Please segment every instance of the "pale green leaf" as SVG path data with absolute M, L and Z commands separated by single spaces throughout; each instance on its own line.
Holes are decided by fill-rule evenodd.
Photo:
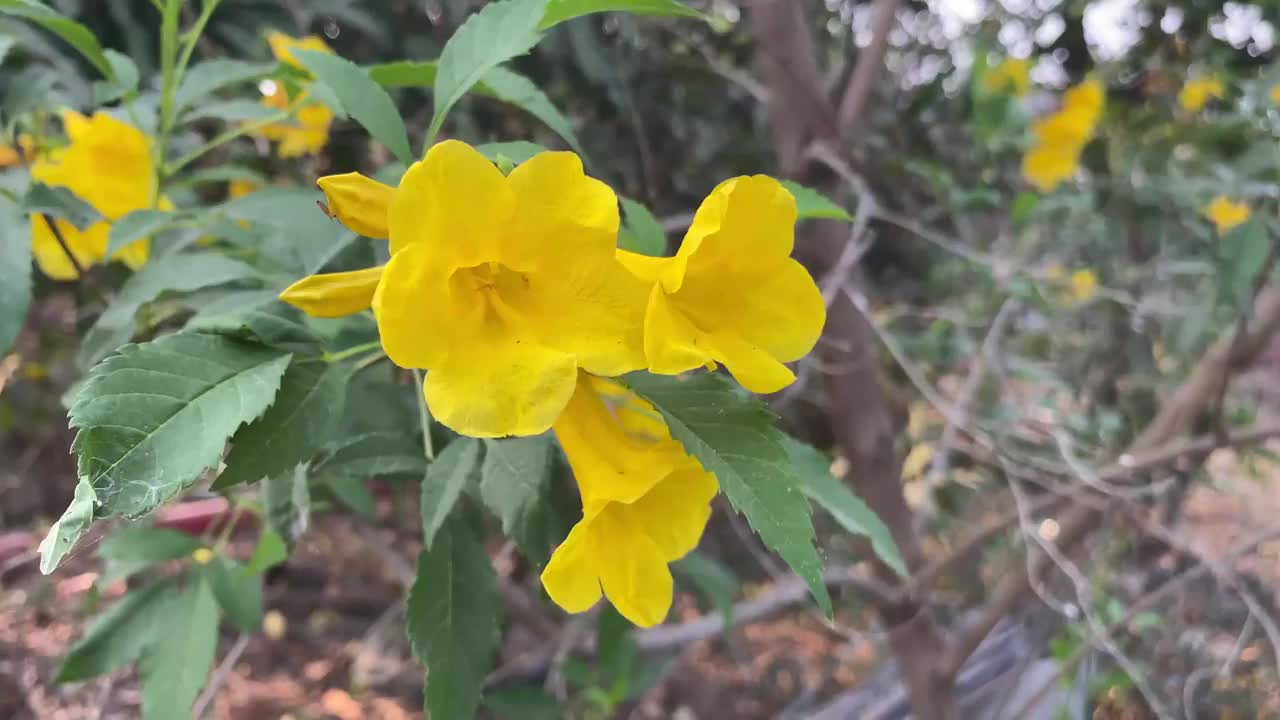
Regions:
M 516 541 L 527 558 L 538 564 L 546 563 L 552 544 L 562 539 L 549 536 L 548 498 L 555 448 L 551 436 L 545 434 L 535 437 L 486 440 L 479 488 L 481 500 L 501 521 L 504 534 Z
M 59 13 L 45 4 L 31 0 L 0 0 L 0 14 L 12 15 L 33 21 L 47 30 L 57 35 L 76 49 L 105 77 L 115 81 L 112 68 L 97 39 L 89 29 L 77 22 Z
M 112 70 L 112 74 L 115 79 L 95 82 L 93 86 L 94 100 L 96 105 L 105 105 L 135 93 L 138 89 L 139 83 L 139 71 L 133 60 L 126 55 L 111 49 L 106 49 L 104 54 Z
M 269 529 L 264 529 L 246 567 L 254 573 L 261 573 L 272 567 L 281 563 L 287 558 L 288 550 L 283 538 L 277 533 Z
M 374 139 L 386 146 L 405 165 L 414 161 L 403 121 L 394 103 L 385 90 L 369 77 L 363 69 L 347 60 L 335 55 L 318 51 L 294 49 L 293 54 L 298 61 L 315 75 L 317 80 L 330 88 L 348 115 L 362 125 Z
M 330 440 L 342 416 L 346 395 L 346 384 L 352 372 L 351 364 L 302 361 L 295 359 L 285 373 L 274 403 L 259 419 L 241 428 L 232 438 L 232 448 L 225 460 L 225 467 L 213 487 L 218 490 L 280 474 L 308 460 Z
M 245 632 L 255 632 L 261 624 L 264 604 L 262 582 L 261 576 L 231 559 L 218 557 L 206 567 L 206 576 L 218 604 L 227 617 Z
M 480 471 L 482 444 L 474 438 L 462 437 L 449 444 L 430 465 L 425 476 L 420 496 L 424 547 L 430 548 L 437 533 L 444 525 L 461 493 Z
M 498 99 L 521 108 L 540 120 L 559 135 L 569 146 L 581 156 L 585 156 L 570 122 L 541 90 L 529 79 L 504 67 L 494 67 L 484 75 L 482 84 Z
M 256 101 L 244 99 L 232 99 L 221 101 L 202 103 L 184 115 L 184 122 L 195 122 L 207 119 L 219 120 L 229 123 L 251 122 L 265 120 L 279 113 L 279 109 L 271 107 Z
M 64 219 L 81 230 L 101 220 L 101 216 L 93 206 L 81 199 L 65 187 L 51 186 L 38 182 L 33 182 L 28 190 L 23 202 L 23 210 L 32 215 L 32 222 L 41 222 L 35 215 L 44 215 L 51 219 Z
M 93 521 L 97 499 L 93 485 L 86 479 L 81 477 L 76 487 L 72 501 L 59 519 L 51 527 L 39 546 L 40 562 L 40 569 L 43 574 L 51 573 L 88 529 Z
M 875 553 L 887 564 L 904 577 L 908 574 L 905 564 L 889 530 L 874 512 L 831 473 L 829 460 L 817 449 L 788 437 L 787 448 L 803 482 L 803 490 L 808 497 L 825 510 L 848 532 L 868 537 Z
M 831 219 L 852 222 L 853 218 L 845 209 L 817 191 L 789 180 L 785 180 L 781 182 L 796 199 L 798 220 L 813 219 Z
M 816 537 L 802 483 L 788 455 L 784 435 L 773 426 L 773 414 L 758 400 L 742 395 L 730 381 L 716 374 L 703 373 L 685 379 L 636 373 L 626 376 L 627 384 L 656 407 L 663 416 L 672 434 L 707 470 L 715 474 L 723 492 L 770 548 L 777 552 L 806 583 L 823 611 L 832 614 L 831 600 L 822 578 L 822 564 L 815 547 Z
M 114 256 L 117 252 L 136 241 L 144 239 L 168 227 L 182 217 L 178 214 L 163 210 L 142 209 L 134 211 L 114 221 L 108 233 L 108 244 L 106 252 L 107 257 Z
M 437 73 L 437 63 L 433 61 L 423 61 L 404 60 L 375 65 L 365 66 L 366 71 L 371 79 L 386 88 L 423 87 L 430 87 L 434 85 Z
M 413 475 L 421 477 L 427 468 L 421 445 L 402 433 L 374 432 L 348 438 L 316 469 L 320 473 L 360 479 L 388 475 Z
M 488 4 L 465 21 L 447 42 L 439 58 L 434 86 L 434 110 L 429 133 L 434 138 L 451 108 L 496 66 L 530 51 L 542 37 L 537 27 L 545 11 L 547 0 L 502 0 Z
M 162 581 L 129 592 L 94 619 L 83 636 L 70 650 L 60 666 L 54 679 L 55 683 L 79 681 L 109 673 L 135 661 L 152 637 L 157 615 L 176 594 L 172 581 Z
M 32 259 L 30 227 L 27 220 L 21 219 L 15 205 L 0 198 L 0 266 L 6 270 L 0 274 L 0 356 L 4 356 L 16 340 L 25 323 L 32 296 Z
M 555 698 L 537 689 L 530 687 L 510 686 L 496 688 L 486 693 L 483 699 L 484 707 L 490 711 L 497 720 L 563 720 L 567 715 Z
M 150 620 L 155 624 L 151 640 L 144 649 L 139 664 L 142 692 L 142 720 L 171 720 L 190 716 L 192 706 L 212 667 L 217 645 L 218 607 L 208 582 L 197 580 L 184 590 L 170 597 L 163 610 Z
M 1219 242 L 1219 251 L 1225 259 L 1224 276 L 1224 285 L 1230 298 L 1242 309 L 1247 308 L 1252 297 L 1255 284 L 1270 251 L 1273 240 L 1262 220 L 1255 216 L 1231 229 Z
M 107 563 L 101 583 L 105 586 L 117 580 L 159 563 L 188 556 L 201 545 L 198 539 L 189 534 L 172 529 L 140 526 L 122 528 L 102 541 L 98 554 Z
M 419 555 L 417 577 L 409 594 L 407 632 L 414 655 L 428 666 L 425 706 L 432 718 L 474 718 L 480 702 L 483 685 L 499 641 L 501 602 L 495 574 L 484 548 L 462 518 L 454 517 L 441 529 L 433 546 Z
M 186 108 L 202 100 L 207 96 L 223 88 L 261 78 L 273 72 L 277 68 L 277 63 L 258 63 L 222 58 L 205 61 L 191 66 L 184 75 L 175 97 L 175 112 L 179 114 Z
M 496 163 L 503 157 L 517 164 L 523 163 L 537 154 L 549 150 L 543 146 L 528 141 L 514 141 L 510 142 L 502 142 L 488 143 L 476 146 L 477 150 L 487 158 Z
M 706 19 L 705 15 L 676 0 L 550 0 L 540 26 L 543 30 L 563 22 L 579 17 L 595 13 L 615 11 L 641 15 L 682 17 L 700 19 Z
M 266 514 L 268 528 L 290 546 L 305 533 L 309 526 L 310 516 L 310 489 L 305 465 L 300 465 L 281 474 L 265 478 L 261 483 L 261 493 Z
M 740 584 L 733 572 L 713 558 L 695 550 L 671 565 L 671 569 L 676 578 L 688 581 L 721 613 L 724 623 L 723 627 L 726 633 L 734 626 L 733 611 L 735 599 L 741 590 Z
M 76 395 L 70 413 L 71 426 L 80 429 L 71 449 L 78 456 L 79 476 L 91 482 L 99 504 L 99 514 L 136 516 L 146 512 L 190 486 L 208 469 L 217 464 L 226 441 L 241 424 L 257 419 L 271 404 L 292 356 L 216 336 L 179 332 L 142 345 L 129 345 L 95 367 Z
M 643 204 L 625 197 L 620 199 L 623 211 L 623 226 L 618 239 L 620 248 L 645 255 L 659 257 L 666 254 L 666 236 L 661 224 L 657 219 Z

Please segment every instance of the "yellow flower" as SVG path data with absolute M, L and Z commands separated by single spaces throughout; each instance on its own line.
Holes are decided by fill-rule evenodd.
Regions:
M 424 159 L 409 168 L 391 197 L 388 224 L 391 259 L 381 276 L 372 303 L 385 351 L 398 366 L 428 370 L 424 392 L 431 411 L 442 423 L 459 433 L 479 437 L 537 434 L 549 429 L 573 394 L 578 369 L 609 377 L 644 367 L 642 329 L 645 286 L 626 271 L 614 256 L 619 219 L 616 195 L 605 184 L 584 175 L 580 158 L 569 152 L 541 152 L 506 175 L 465 142 L 447 141 L 431 148 Z
M 613 382 L 580 374 L 575 393 L 553 428 L 573 468 L 582 496 L 583 516 L 556 550 L 540 578 L 551 599 L 569 612 L 582 612 L 593 606 L 603 595 L 631 622 L 644 628 L 663 621 L 672 602 L 673 582 L 668 565 L 696 547 L 710 514 L 710 502 L 719 488 L 715 479 L 673 439 L 654 408 Z
M 778 181 L 765 176 L 737 177 L 721 183 L 702 203 L 675 257 L 655 258 L 619 250 L 618 257 L 636 276 L 652 285 L 644 318 L 644 353 L 651 372 L 673 375 L 715 362 L 722 363 L 746 389 L 761 393 L 776 392 L 794 381 L 795 375 L 782 363 L 801 359 L 814 346 L 825 322 L 825 304 L 809 273 L 791 257 L 797 208 L 793 197 Z
M 1026 154 L 1023 159 L 1022 170 L 1024 178 L 1042 192 L 1050 192 L 1062 182 L 1070 178 L 1075 172 L 1079 158 L 1077 149 L 1070 147 L 1063 148 L 1051 147 L 1035 147 Z
M 5 145 L 0 145 L 0 168 L 13 166 L 22 163 L 24 159 L 29 160 L 33 159 L 35 150 L 33 138 L 27 134 L 23 134 L 18 137 L 17 147 Z
M 1057 149 L 1077 149 L 1083 147 L 1092 136 L 1096 119 L 1096 115 L 1090 107 L 1065 107 L 1061 110 L 1046 116 L 1032 123 L 1031 130 L 1038 146 L 1045 146 Z
M 333 117 L 332 111 L 322 103 L 312 102 L 299 108 L 289 121 L 267 125 L 260 129 L 261 135 L 269 140 L 279 142 L 277 153 L 282 159 L 317 153 L 326 146 Z M 317 36 L 294 38 L 274 31 L 268 34 L 268 42 L 276 59 L 292 66 L 302 68 L 292 52 L 295 48 L 329 53 L 333 52 L 323 40 Z M 265 106 L 278 110 L 286 110 L 293 101 L 305 102 L 308 96 L 304 93 L 292 98 L 283 84 L 275 83 L 268 87 L 270 92 L 265 93 L 262 102 Z
M 1187 81 L 1179 93 L 1178 102 L 1183 109 L 1189 112 L 1197 112 L 1205 106 L 1210 99 L 1222 99 L 1225 94 L 1225 88 L 1222 82 L 1215 78 L 1201 78 Z
M 32 178 L 50 185 L 66 187 L 91 205 L 105 218 L 82 231 L 66 220 L 55 220 L 58 230 L 82 268 L 105 260 L 110 223 L 133 211 L 150 207 L 155 189 L 155 164 L 149 139 L 139 130 L 104 113 L 97 113 L 90 118 L 65 110 L 62 117 L 70 145 L 36 159 L 32 166 Z M 51 278 L 62 280 L 75 279 L 76 269 L 42 217 L 32 222 L 33 252 L 42 271 Z M 141 239 L 119 250 L 113 257 L 136 269 L 146 262 L 149 251 L 149 239 Z M 163 196 L 157 205 L 162 209 L 172 209 L 172 204 Z
M 1063 109 L 1085 112 L 1089 114 L 1091 124 L 1095 124 L 1100 116 L 1105 105 L 1105 90 L 1101 84 L 1096 78 L 1090 77 L 1065 92 L 1063 98 Z
M 1236 226 L 1246 221 L 1250 216 L 1249 206 L 1243 202 L 1235 201 L 1224 195 L 1219 195 L 1205 207 L 1203 213 L 1205 217 L 1214 223 L 1219 234 L 1224 235 Z
M 345 174 L 322 177 L 316 182 L 325 194 L 328 211 L 354 232 L 375 239 L 386 239 L 389 235 L 388 214 L 396 189 L 354 172 Z
M 1092 298 L 1096 292 L 1098 284 L 1097 278 L 1094 272 L 1088 269 L 1081 269 L 1073 272 L 1070 277 L 1068 295 L 1073 302 L 1082 303 Z
M 233 180 L 228 183 L 228 199 L 234 199 L 239 198 L 257 191 L 260 187 L 259 183 L 249 180 Z
M 1280 105 L 1280 84 L 1272 86 L 1269 93 L 1271 101 L 1276 105 Z
M 206 565 L 213 561 L 215 557 L 213 551 L 208 548 L 202 547 L 192 551 L 192 558 L 197 564 Z
M 1025 58 L 1007 58 L 992 68 L 984 77 L 983 86 L 988 92 L 997 93 L 1005 93 L 1019 97 L 1026 94 L 1030 87 L 1030 60 Z

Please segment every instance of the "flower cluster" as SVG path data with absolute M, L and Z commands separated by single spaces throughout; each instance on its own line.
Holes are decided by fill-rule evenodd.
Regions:
M 77 278 L 79 270 L 107 260 L 108 236 L 111 223 L 136 210 L 154 207 L 168 210 L 174 207 L 166 197 L 157 195 L 155 163 L 150 139 L 138 129 L 99 111 L 90 118 L 72 111 L 64 111 L 61 116 L 69 144 L 37 155 L 31 167 L 32 178 L 52 186 L 65 187 L 90 205 L 104 218 L 82 230 L 66 220 L 35 216 L 32 223 L 33 254 L 41 270 L 52 279 L 65 280 Z M 109 259 L 119 259 L 135 270 L 147 261 L 150 239 L 140 239 L 120 249 Z
M 1105 91 L 1096 79 L 1087 79 L 1066 92 L 1059 110 L 1033 123 L 1031 128 L 1035 141 L 1023 160 L 1023 176 L 1041 192 L 1049 192 L 1075 173 L 1081 152 L 1092 138 L 1105 104 Z
M 327 145 L 330 127 L 333 117 L 332 111 L 322 103 L 308 101 L 308 96 L 303 92 L 293 95 L 281 84 L 274 81 L 264 87 L 263 105 L 278 110 L 285 110 L 294 105 L 300 106 L 291 119 L 285 122 L 269 124 L 258 129 L 259 133 L 268 140 L 278 142 L 277 153 L 283 159 L 318 153 Z M 275 31 L 268 34 L 268 43 L 275 58 L 279 61 L 297 68 L 302 67 L 292 53 L 294 49 L 313 50 L 328 53 L 333 52 L 321 37 L 313 36 L 296 39 Z
M 670 435 L 657 412 L 609 378 L 640 369 L 668 375 L 722 363 L 748 390 L 774 392 L 795 379 L 783 363 L 799 359 L 814 346 L 825 319 L 824 303 L 811 277 L 792 257 L 796 200 L 778 181 L 761 175 L 725 181 L 701 204 L 676 256 L 659 259 L 618 250 L 619 200 L 609 186 L 585 175 L 579 157 L 569 152 L 541 152 L 506 174 L 468 144 L 449 140 L 432 147 L 423 160 L 412 165 L 394 188 L 355 173 L 320 178 L 330 211 L 348 227 L 366 237 L 389 240 L 390 261 L 383 267 L 306 277 L 282 292 L 281 298 L 314 316 L 340 316 L 372 308 L 384 350 L 398 366 L 428 370 L 422 392 L 433 416 L 458 433 L 478 437 L 540 434 L 553 428 L 570 461 L 583 498 L 583 518 L 556 552 L 543 577 L 550 596 L 569 611 L 585 610 L 603 594 L 629 619 L 644 626 L 661 621 L 671 602 L 671 580 L 666 565 L 694 547 L 706 522 L 717 482 Z
M 983 89 L 991 93 L 1007 94 L 1017 97 L 1021 97 L 1029 91 L 1031 83 L 1030 76 L 1031 60 L 1026 58 L 1007 58 L 991 68 L 985 75 L 982 82 Z
M 1250 208 L 1244 201 L 1236 201 L 1225 195 L 1219 195 L 1205 207 L 1203 213 L 1206 218 L 1213 222 L 1219 235 L 1224 235 L 1234 228 L 1250 218 Z

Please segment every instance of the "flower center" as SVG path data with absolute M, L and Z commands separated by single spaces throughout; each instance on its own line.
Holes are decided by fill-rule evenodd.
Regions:
M 529 290 L 529 276 L 515 271 L 498 262 L 488 262 L 456 270 L 450 279 L 451 289 L 460 295 L 467 296 L 480 304 L 483 309 L 486 322 L 493 321 L 512 321 L 518 319 L 516 309 L 524 304 L 522 300 Z

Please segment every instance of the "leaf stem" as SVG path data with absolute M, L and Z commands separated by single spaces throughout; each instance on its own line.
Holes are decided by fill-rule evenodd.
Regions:
M 431 422 L 430 412 L 426 404 L 423 371 L 418 369 L 413 369 L 417 393 L 417 398 L 424 445 L 425 458 L 429 461 L 434 460 L 435 454 L 430 432 Z
M 347 348 L 341 351 L 333 353 L 326 353 L 321 357 L 325 362 L 332 363 L 340 361 L 358 355 L 364 354 L 376 349 L 380 349 L 381 345 L 380 341 L 372 341 Z
M 265 126 L 287 120 L 299 104 L 295 103 L 284 110 L 260 120 L 245 124 L 221 133 L 200 147 L 192 151 L 164 169 L 165 177 L 171 177 L 206 153 L 238 138 L 255 132 Z
M 179 37 L 179 22 L 181 8 L 185 0 L 165 0 L 162 12 L 161 45 L 160 57 L 161 61 L 162 82 L 159 130 L 156 152 L 156 180 L 153 186 L 151 207 L 157 207 L 160 196 L 160 187 L 164 179 L 164 164 L 173 123 L 173 113 L 176 90 L 176 71 Z

